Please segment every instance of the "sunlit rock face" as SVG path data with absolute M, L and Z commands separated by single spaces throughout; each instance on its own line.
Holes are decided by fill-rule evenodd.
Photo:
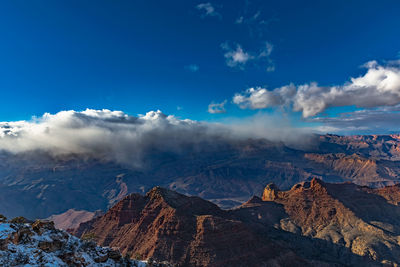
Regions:
M 300 230 L 301 235 L 324 240 L 350 249 L 353 254 L 367 257 L 380 263 L 394 264 L 400 262 L 400 247 L 398 241 L 400 230 L 400 209 L 399 205 L 400 187 L 396 185 L 382 188 L 371 188 L 350 183 L 333 184 L 324 182 L 318 179 L 314 179 L 310 182 L 304 182 L 296 185 L 287 191 L 280 191 L 267 186 L 263 192 L 263 201 L 273 202 L 281 205 L 287 214 L 286 225 L 281 223 L 279 227 L 284 230 L 291 231 L 290 229 L 285 229 L 288 220 Z

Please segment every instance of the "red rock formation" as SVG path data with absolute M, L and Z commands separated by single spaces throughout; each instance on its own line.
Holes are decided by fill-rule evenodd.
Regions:
M 398 237 L 400 233 L 400 207 L 396 206 L 400 198 L 400 186 L 391 186 L 379 189 L 373 189 L 356 185 L 351 183 L 333 184 L 326 183 L 318 179 L 314 179 L 310 182 L 304 182 L 296 185 L 289 191 L 280 191 L 276 187 L 266 186 L 263 195 L 263 201 L 278 203 L 282 205 L 288 216 L 281 221 L 280 228 L 287 231 L 294 232 L 290 229 L 301 229 L 302 235 L 325 240 L 347 247 L 355 254 L 368 257 L 375 261 L 390 264 L 398 264 L 400 260 L 400 247 L 398 241 Z
M 389 186 L 381 188 L 374 189 L 370 189 L 369 192 L 377 194 L 383 197 L 391 203 L 395 205 L 398 205 L 400 201 L 400 184 L 396 184 L 398 185 Z
M 129 253 L 133 257 L 137 256 L 167 261 L 182 266 L 250 266 L 277 265 L 300 266 L 306 264 L 305 260 L 297 256 L 294 252 L 260 236 L 241 221 L 236 219 L 210 202 L 201 199 L 197 197 L 188 197 L 166 189 L 156 187 L 143 196 L 136 194 L 129 195 L 112 208 L 103 216 L 82 224 L 73 234 L 81 236 L 87 233 L 93 233 L 98 243 L 106 246 L 117 247 L 125 254 Z

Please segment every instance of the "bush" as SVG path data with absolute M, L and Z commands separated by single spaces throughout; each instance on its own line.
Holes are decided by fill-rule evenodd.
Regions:
M 125 255 L 125 259 L 130 260 L 131 258 L 131 253 L 129 252 L 128 251 Z
M 82 240 L 87 241 L 93 241 L 97 238 L 95 234 L 92 232 L 87 232 L 89 233 L 85 233 L 81 238 Z
M 17 217 L 16 217 L 10 220 L 10 223 L 16 223 L 20 224 L 27 223 L 28 221 L 27 219 L 21 216 Z
M 7 219 L 4 215 L 0 214 L 0 223 L 8 222 L 7 221 Z
M 134 256 L 134 259 L 137 260 L 142 260 L 143 259 L 142 255 L 137 252 L 136 252 Z

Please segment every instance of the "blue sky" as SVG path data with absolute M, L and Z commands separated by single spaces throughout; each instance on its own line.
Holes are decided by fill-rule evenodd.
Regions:
M 227 118 L 248 116 L 262 112 L 287 112 L 291 120 L 300 125 L 312 122 L 327 127 L 345 127 L 338 122 L 333 126 L 331 118 L 358 116 L 360 112 L 394 116 L 397 111 L 397 101 L 386 101 L 389 97 L 372 104 L 366 96 L 354 102 L 336 99 L 315 112 L 305 113 L 305 108 L 286 108 L 295 105 L 296 99 L 284 106 L 281 100 L 255 105 L 249 102 L 252 92 L 244 92 L 249 88 L 272 90 L 292 83 L 298 91 L 298 86 L 315 82 L 321 87 L 344 86 L 351 78 L 363 76 L 369 69 L 389 68 L 397 74 L 400 49 L 400 2 L 394 1 L 143 1 L 15 1 L 0 2 L 0 87 L 2 98 L 0 109 L 0 121 L 19 120 L 41 115 L 46 112 L 55 113 L 61 110 L 107 109 L 124 111 L 130 114 L 140 114 L 159 109 L 165 113 L 197 120 L 222 121 Z M 216 113 L 208 113 L 209 103 L 218 104 Z M 397 130 L 385 123 L 378 131 Z M 241 102 L 232 100 L 237 93 L 246 98 Z M 363 69 L 361 65 L 374 60 L 378 62 Z M 360 127 L 356 131 L 363 132 L 366 128 Z M 278 92 L 279 99 L 287 97 Z M 392 92 L 397 93 L 396 83 Z M 364 94 L 361 89 L 356 94 Z M 374 98 L 374 92 L 369 95 Z

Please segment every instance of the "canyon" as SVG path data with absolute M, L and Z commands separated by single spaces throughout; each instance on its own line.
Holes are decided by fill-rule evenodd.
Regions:
M 144 193 L 155 186 L 161 186 L 185 194 L 195 195 L 211 201 L 223 208 L 231 208 L 239 205 L 254 195 L 260 195 L 266 183 L 274 183 L 282 189 L 288 189 L 297 183 L 310 180 L 315 177 L 327 182 L 351 182 L 376 188 L 397 184 L 400 180 L 399 150 L 400 140 L 398 135 L 368 136 L 349 136 L 323 135 L 310 138 L 291 145 L 259 139 L 238 140 L 234 141 L 220 140 L 204 144 L 201 149 L 187 148 L 177 152 L 161 152 L 155 148 L 143 155 L 143 160 L 146 164 L 139 168 L 120 164 L 90 155 L 53 155 L 40 151 L 35 151 L 13 154 L 4 151 L 0 153 L 0 201 L 4 204 L 0 205 L 0 213 L 9 217 L 24 216 L 31 219 L 44 218 L 63 213 L 71 209 L 88 212 L 105 211 L 130 193 Z

